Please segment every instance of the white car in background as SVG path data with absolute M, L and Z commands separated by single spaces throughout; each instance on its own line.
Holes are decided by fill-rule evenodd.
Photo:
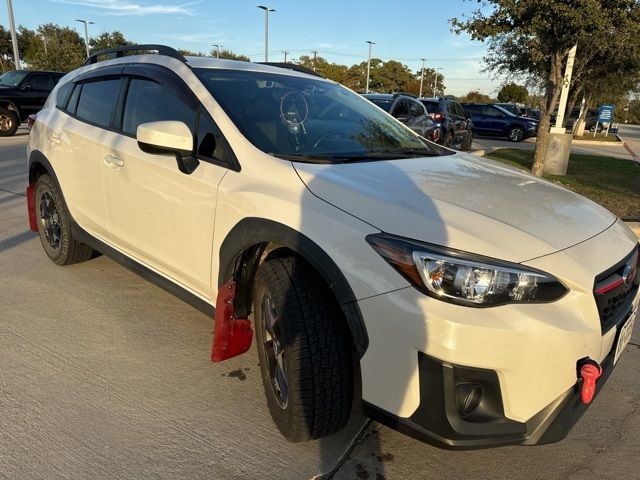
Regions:
M 549 443 L 564 437 L 611 372 L 630 336 L 639 303 L 638 240 L 620 220 L 597 204 L 551 183 L 484 159 L 455 152 L 428 142 L 354 92 L 299 68 L 182 56 L 168 46 L 140 45 L 100 52 L 61 80 L 33 124 L 28 145 L 30 227 L 39 233 L 45 253 L 59 266 L 88 260 L 97 249 L 215 317 L 212 360 L 221 361 L 250 349 L 254 328 L 267 404 L 275 423 L 287 440 L 298 441 L 320 438 L 340 430 L 348 420 L 355 391 L 361 391 L 364 410 L 370 416 L 425 441 L 450 448 Z

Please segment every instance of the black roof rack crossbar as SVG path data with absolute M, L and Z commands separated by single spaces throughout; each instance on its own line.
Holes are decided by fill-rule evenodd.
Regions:
M 123 57 L 125 52 L 138 51 L 157 51 L 159 54 L 168 56 L 177 59 L 186 64 L 187 60 L 180 52 L 173 48 L 168 46 L 155 44 L 137 44 L 135 45 L 129 45 L 106 49 L 98 51 L 90 55 L 84 63 L 84 66 L 96 63 L 98 62 L 98 57 L 105 55 L 109 56 L 112 58 L 118 58 Z
M 303 66 L 291 63 L 277 62 L 256 62 L 261 64 L 281 68 L 283 68 L 311 75 L 322 78 L 325 77 L 317 72 Z

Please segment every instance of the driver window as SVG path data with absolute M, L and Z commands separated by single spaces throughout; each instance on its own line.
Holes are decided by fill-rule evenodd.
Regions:
M 482 110 L 482 114 L 487 116 L 496 117 L 502 113 L 499 111 L 489 106 L 485 106 Z
M 424 108 L 421 103 L 413 101 L 412 100 L 410 107 L 410 111 L 411 117 L 416 118 L 421 116 L 424 115 Z
M 397 118 L 397 117 L 402 116 L 407 116 L 409 115 L 409 111 L 408 106 L 406 101 L 401 99 L 399 101 L 394 109 L 393 116 Z
M 47 91 L 52 89 L 51 79 L 48 74 L 34 74 L 29 76 L 24 85 L 30 85 L 33 91 Z

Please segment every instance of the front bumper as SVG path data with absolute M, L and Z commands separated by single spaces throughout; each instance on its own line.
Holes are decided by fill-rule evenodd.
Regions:
M 489 397 L 480 418 L 465 417 L 459 411 L 459 406 L 455 396 L 455 389 L 459 378 L 456 372 L 460 367 L 439 361 L 419 352 L 420 405 L 414 414 L 408 418 L 398 417 L 365 401 L 362 408 L 366 415 L 383 424 L 426 443 L 445 449 L 458 450 L 486 448 L 510 445 L 539 445 L 553 443 L 563 440 L 589 407 L 582 402 L 580 394 L 583 380 L 578 380 L 574 386 L 565 392 L 526 422 L 518 422 L 506 418 L 502 410 L 500 389 L 494 372 L 477 370 L 478 378 L 484 378 L 483 386 Z M 603 373 L 597 383 L 596 397 L 613 370 L 613 350 L 602 363 Z M 491 381 L 493 375 L 496 382 Z

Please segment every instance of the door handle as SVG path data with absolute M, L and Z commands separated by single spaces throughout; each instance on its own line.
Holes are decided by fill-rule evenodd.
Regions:
M 104 158 L 105 162 L 106 165 L 112 168 L 115 167 L 121 167 L 124 165 L 124 161 L 118 157 L 114 155 L 110 154 L 106 154 Z
M 53 135 L 53 134 L 49 136 L 50 143 L 61 144 L 61 142 L 60 138 L 56 135 Z

